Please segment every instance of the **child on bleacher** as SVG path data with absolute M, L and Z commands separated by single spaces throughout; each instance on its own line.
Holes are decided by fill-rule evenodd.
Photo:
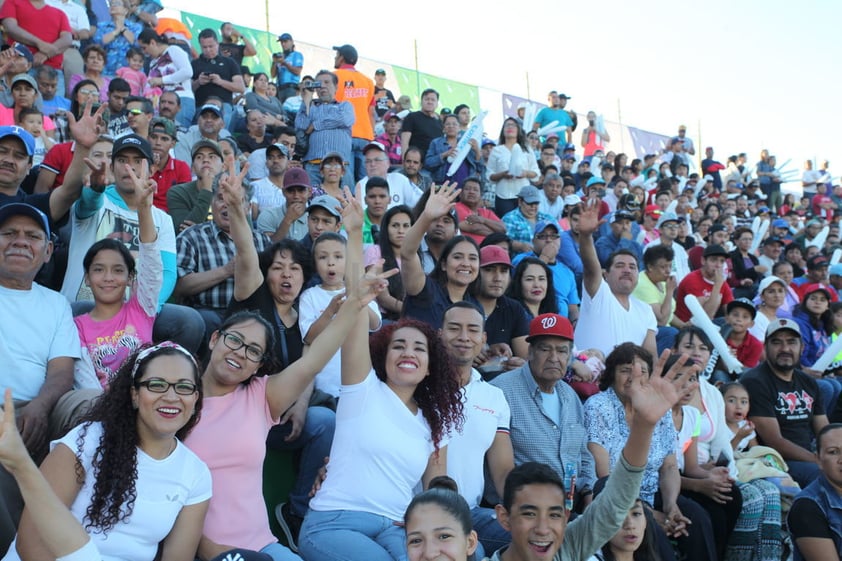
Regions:
M 32 167 L 37 166 L 41 164 L 47 151 L 55 145 L 55 141 L 49 137 L 44 132 L 44 116 L 41 111 L 33 107 L 22 109 L 18 117 L 20 126 L 32 134 L 35 140 L 35 149 L 33 155 Z
M 345 292 L 344 278 L 345 274 L 346 241 L 340 234 L 333 232 L 325 232 L 316 239 L 313 245 L 312 252 L 316 272 L 322 283 L 306 290 L 301 294 L 299 304 L 299 326 L 305 345 L 310 345 L 334 318 L 342 303 Z M 341 381 L 341 349 L 315 377 L 316 388 L 338 398 Z M 369 330 L 374 331 L 380 328 L 381 317 L 376 300 L 368 304 Z
M 757 445 L 756 435 L 753 423 L 747 419 L 750 405 L 748 393 L 744 386 L 738 382 L 731 382 L 722 386 L 721 390 L 725 401 L 725 415 L 727 425 L 732 434 L 732 446 L 735 451 L 744 451 L 748 448 Z
M 729 348 L 739 361 L 747 368 L 753 368 L 757 366 L 763 353 L 763 344 L 748 331 L 753 326 L 757 311 L 752 302 L 745 298 L 739 298 L 727 304 L 725 319 L 728 327 L 726 342 Z
M 127 66 L 120 67 L 116 72 L 117 76 L 127 81 L 130 86 L 132 96 L 141 96 L 146 94 L 148 76 L 143 71 L 144 61 L 144 55 L 137 47 L 130 47 L 126 54 Z
M 144 344 L 152 342 L 152 331 L 158 308 L 158 297 L 163 277 L 163 266 L 157 242 L 158 236 L 152 213 L 152 199 L 157 186 L 148 176 L 148 167 L 145 161 L 140 177 L 135 177 L 135 188 L 145 195 L 138 199 L 138 218 L 139 256 L 137 269 L 134 257 L 119 239 L 106 238 L 93 244 L 84 257 L 85 282 L 90 288 L 94 298 L 94 307 L 90 312 L 74 318 L 82 345 L 82 358 L 76 364 L 76 380 L 91 380 L 85 387 L 93 387 L 93 374 L 105 390 L 126 358 Z M 125 302 L 126 289 L 131 287 L 131 298 Z

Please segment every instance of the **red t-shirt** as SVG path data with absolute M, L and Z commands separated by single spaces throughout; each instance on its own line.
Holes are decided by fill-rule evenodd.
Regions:
M 689 294 L 699 297 L 711 295 L 713 283 L 705 279 L 702 275 L 701 270 L 696 270 L 687 275 L 681 282 L 677 288 L 675 316 L 681 320 L 686 322 L 690 320 L 691 314 L 684 301 L 684 297 Z M 721 301 L 721 307 L 723 307 L 733 300 L 733 295 L 731 289 L 727 283 L 723 283 L 720 292 L 722 296 Z
M 459 223 L 463 222 L 472 212 L 467 206 L 460 202 L 455 205 L 456 212 Z M 494 212 L 486 208 L 479 207 L 476 214 L 480 216 L 497 222 L 501 221 Z M 475 240 L 479 245 L 484 240 L 485 236 L 465 232 L 461 232 L 462 234 Z
M 31 34 L 48 43 L 54 43 L 63 32 L 72 33 L 68 18 L 63 11 L 48 5 L 41 8 L 35 8 L 29 0 L 5 0 L 0 9 L 0 21 L 10 18 L 15 19 L 19 27 Z M 63 62 L 63 54 L 59 54 L 46 60 L 45 64 L 61 71 Z M 9 36 L 7 42 L 12 46 L 16 41 Z M 27 46 L 34 55 L 37 51 L 33 46 Z
M 190 167 L 186 162 L 170 157 L 165 168 L 152 175 L 152 178 L 156 183 L 158 187 L 153 197 L 153 205 L 167 213 L 168 211 L 167 198 L 166 196 L 169 189 L 174 185 L 191 182 L 192 178 L 192 172 Z
M 71 164 L 75 147 L 75 142 L 68 141 L 54 145 L 45 155 L 41 165 L 41 169 L 46 169 L 56 174 L 56 177 L 50 189 L 54 189 L 63 184 L 65 175 Z
M 735 346 L 729 337 L 726 342 L 729 347 L 736 350 L 736 358 L 747 368 L 754 368 L 759 362 L 763 352 L 763 344 L 755 337 L 750 333 L 747 332 L 741 345 Z

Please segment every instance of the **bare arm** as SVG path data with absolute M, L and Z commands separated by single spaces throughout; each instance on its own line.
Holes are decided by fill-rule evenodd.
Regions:
M 445 446 L 432 453 L 429 458 L 427 467 L 422 477 L 423 488 L 428 490 L 430 481 L 437 476 L 443 476 L 447 475 L 447 447 Z
M 833 540 L 825 538 L 798 538 L 795 540 L 799 550 L 805 561 L 829 561 L 840 560 L 840 554 L 836 549 Z
M 810 451 L 805 449 L 782 436 L 779 425 L 776 418 L 772 417 L 762 417 L 752 416 L 748 418 L 754 423 L 757 435 L 764 445 L 771 447 L 778 451 L 785 460 L 791 460 L 811 462 L 817 462 L 816 455 Z
M 258 257 L 247 215 L 247 205 L 242 187 L 242 180 L 248 172 L 248 164 L 244 164 L 238 181 L 221 181 L 219 188 L 228 207 L 230 226 L 230 234 L 235 246 L 236 256 L 234 263 L 234 300 L 243 301 L 253 294 L 264 281 L 263 275 L 259 268 Z M 230 177 L 234 177 L 233 162 L 227 171 Z
M 579 229 L 579 237 L 580 255 L 583 265 L 583 287 L 592 298 L 596 294 L 602 282 L 602 268 L 599 261 L 593 239 L 593 233 L 598 227 L 598 207 L 591 199 L 585 206 L 580 214 Z
M 401 154 L 405 154 L 408 149 L 410 145 L 409 145 L 412 134 L 411 132 L 401 132 L 400 134 L 401 150 Z
M 209 499 L 200 503 L 182 507 L 169 534 L 163 541 L 162 546 L 161 561 L 178 561 L 195 558 L 202 533 L 206 514 L 209 504 Z
M 486 460 L 491 477 L 496 491 L 499 497 L 503 497 L 504 484 L 507 476 L 514 467 L 513 449 L 509 433 L 497 432 L 491 446 L 486 453 Z
M 594 459 L 596 476 L 600 478 L 608 476 L 610 473 L 610 461 L 608 453 L 606 449 L 600 445 L 594 442 L 589 442 L 587 445 Z

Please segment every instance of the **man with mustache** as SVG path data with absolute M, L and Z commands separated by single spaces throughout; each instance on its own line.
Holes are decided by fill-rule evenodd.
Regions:
M 600 263 L 592 235 L 598 229 L 599 215 L 598 201 L 589 201 L 581 212 L 578 224 L 580 254 L 584 271 L 581 310 L 575 333 L 575 348 L 580 349 L 597 348 L 607 356 L 617 344 L 628 341 L 644 347 L 654 356 L 658 356 L 656 343 L 657 321 L 652 308 L 632 295 L 638 281 L 639 262 L 636 254 L 627 249 L 618 249 L 607 258 L 604 271 Z
M 815 435 L 829 422 L 824 410 L 816 381 L 798 368 L 803 343 L 798 324 L 790 319 L 776 319 L 767 328 L 764 346 L 766 360 L 755 368 L 747 371 L 740 378 L 750 397 L 750 420 L 754 425 L 760 443 L 778 451 L 787 463 L 790 474 L 803 488 L 816 478 L 820 472 L 816 455 L 813 451 Z

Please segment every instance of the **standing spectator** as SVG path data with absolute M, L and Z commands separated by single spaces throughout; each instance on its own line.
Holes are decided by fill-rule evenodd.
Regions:
M 128 11 L 123 0 L 111 0 L 110 7 L 111 21 L 105 21 L 98 24 L 94 40 L 105 47 L 106 53 L 106 61 L 103 72 L 108 76 L 115 76 L 117 70 L 125 61 L 127 52 L 135 43 L 139 34 L 143 29 L 142 25 L 133 22 L 127 19 Z
M 380 68 L 375 71 L 374 81 L 375 83 L 374 97 L 375 95 L 375 109 L 378 120 L 385 120 L 385 116 L 388 111 L 394 107 L 395 103 L 395 98 L 391 90 L 385 88 L 386 74 L 384 69 Z
M 352 129 L 352 153 L 353 159 L 349 160 L 351 175 L 355 181 L 359 181 L 363 176 L 363 150 L 374 138 L 375 110 L 375 92 L 373 80 L 356 70 L 354 66 L 358 59 L 357 50 L 352 46 L 347 44 L 339 47 L 334 47 L 336 54 L 334 65 L 339 84 L 336 95 L 336 100 L 340 103 L 344 101 L 350 102 L 354 109 L 355 119 Z
M 536 115 L 532 131 L 536 131 L 542 127 L 548 125 L 554 121 L 557 121 L 559 126 L 567 126 L 564 132 L 565 138 L 565 143 L 572 143 L 572 133 L 575 126 L 574 121 L 569 112 L 565 109 L 567 102 L 571 98 L 564 94 L 559 94 L 554 90 L 549 92 L 548 97 L 548 106 L 541 109 Z
M 93 36 L 92 27 L 85 8 L 79 3 L 73 0 L 46 0 L 47 5 L 59 9 L 67 16 L 72 36 L 71 46 L 66 49 L 63 54 L 63 74 L 62 87 L 59 93 L 63 97 L 66 93 L 65 85 L 73 74 L 81 73 L 83 66 L 82 58 L 80 53 L 81 41 L 88 40 Z
M 139 34 L 138 43 L 143 51 L 150 58 L 148 86 L 153 87 L 159 87 L 165 92 L 172 92 L 177 94 L 180 108 L 176 116 L 161 114 L 176 121 L 185 129 L 190 127 L 195 113 L 195 99 L 191 82 L 193 71 L 188 55 L 179 47 L 175 45 L 170 45 L 166 39 L 160 36 L 153 29 L 145 29 Z M 164 96 L 162 92 L 159 103 L 163 103 Z
M 403 155 L 411 146 L 420 149 L 422 162 L 428 148 L 433 139 L 442 135 L 442 124 L 436 111 L 439 101 L 439 95 L 436 90 L 429 88 L 423 91 L 421 97 L 421 110 L 409 114 L 402 123 L 401 136 L 401 143 Z
M 244 57 L 254 57 L 257 53 L 256 49 L 249 39 L 238 30 L 230 22 L 226 22 L 221 25 L 220 30 L 221 39 L 220 48 L 221 55 L 231 58 L 240 66 L 242 66 Z
M 231 58 L 220 55 L 219 50 L 219 45 L 216 34 L 212 29 L 203 29 L 199 35 L 199 43 L 201 47 L 202 54 L 191 62 L 193 70 L 192 86 L 197 106 L 203 106 L 210 96 L 217 96 L 222 102 L 223 117 L 226 127 L 230 127 L 233 110 L 233 94 L 245 92 L 245 86 L 240 66 Z
M 587 158 L 593 156 L 596 151 L 600 150 L 605 151 L 605 143 L 610 142 L 610 137 L 606 130 L 599 130 L 596 125 L 596 121 L 597 117 L 594 111 L 589 111 L 587 115 L 588 125 L 582 132 L 581 145 L 584 149 L 583 156 Z
M 710 175 L 713 181 L 714 188 L 717 192 L 722 190 L 722 180 L 721 173 L 725 168 L 721 162 L 714 160 L 714 151 L 713 147 L 705 147 L 705 158 L 701 162 L 701 169 L 703 174 Z M 688 137 L 685 141 L 685 147 L 689 141 L 692 149 L 692 141 Z M 741 178 L 736 179 L 741 182 Z
M 60 72 L 59 85 L 60 91 L 64 91 L 64 76 L 61 72 L 63 63 L 63 52 L 72 45 L 72 31 L 67 16 L 60 10 L 46 4 L 44 0 L 6 0 L 0 9 L 0 22 L 4 27 L 7 44 L 14 45 L 15 41 L 26 45 L 33 56 L 32 61 L 33 66 L 49 65 Z
M 319 165 L 327 153 L 336 152 L 342 155 L 344 162 L 350 162 L 352 155 L 352 127 L 355 118 L 353 106 L 348 101 L 338 102 L 336 98 L 339 81 L 335 73 L 321 71 L 316 76 L 316 80 L 320 82 L 318 89 L 318 100 L 313 99 L 314 89 L 305 88 L 302 94 L 302 104 L 295 120 L 295 127 L 309 136 L 308 149 L 303 159 L 305 168 L 313 183 L 320 182 Z M 354 185 L 352 173 L 347 168 L 343 180 L 343 185 Z
M 276 78 L 277 96 L 282 105 L 289 98 L 297 95 L 299 86 L 301 81 L 301 73 L 304 61 L 303 56 L 300 52 L 296 51 L 294 41 L 292 37 L 289 33 L 284 33 L 278 36 L 277 42 L 281 43 L 282 52 L 278 53 L 273 53 L 273 62 L 270 73 L 272 78 Z
M 530 185 L 530 180 L 535 179 L 539 174 L 537 162 L 531 155 L 526 145 L 525 133 L 515 119 L 509 118 L 504 121 L 500 134 L 498 145 L 493 148 L 487 166 L 490 181 L 496 184 L 495 213 L 501 217 L 517 207 L 517 199 L 519 191 L 524 187 Z

